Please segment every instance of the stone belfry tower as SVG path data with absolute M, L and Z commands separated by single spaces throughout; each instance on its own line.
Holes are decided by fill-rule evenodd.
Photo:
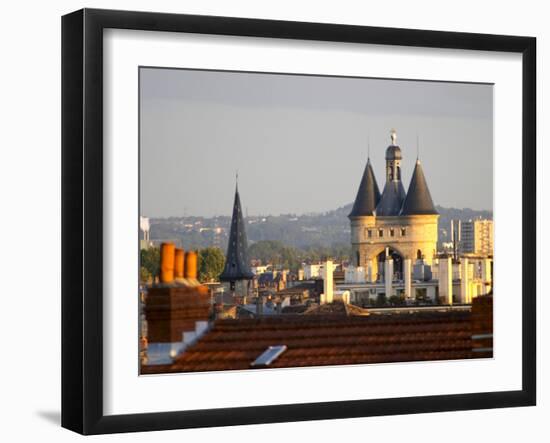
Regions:
M 400 147 L 396 145 L 397 136 L 396 131 L 392 128 L 391 135 L 391 144 L 386 150 L 385 158 L 386 162 L 386 183 L 379 203 L 376 208 L 376 216 L 395 216 L 399 215 L 402 205 L 406 195 L 401 178 L 401 169 L 402 153 Z
M 392 144 L 388 148 L 386 152 L 386 181 L 388 182 L 401 180 L 401 172 L 400 168 L 402 157 L 401 153 L 401 149 L 396 145 L 397 135 L 395 129 L 392 129 L 390 136 Z
M 439 216 L 434 206 L 421 163 L 417 159 L 407 193 L 404 189 L 401 174 L 401 163 L 403 159 L 401 148 L 396 145 L 396 132 L 391 130 L 391 143 L 385 151 L 386 170 L 386 181 L 381 197 L 370 160 L 368 160 L 352 210 L 349 215 L 351 231 L 351 242 L 354 266 L 364 267 L 368 282 L 385 280 L 384 263 L 391 260 L 393 264 L 391 268 L 392 277 L 410 279 L 411 266 L 417 260 L 422 260 L 430 265 L 436 253 L 438 234 L 437 225 Z
M 219 278 L 223 282 L 229 282 L 231 291 L 235 291 L 236 282 L 250 280 L 255 276 L 250 269 L 247 250 L 248 246 L 239 193 L 237 184 L 236 186 L 229 240 L 227 250 L 225 266 L 223 271 Z

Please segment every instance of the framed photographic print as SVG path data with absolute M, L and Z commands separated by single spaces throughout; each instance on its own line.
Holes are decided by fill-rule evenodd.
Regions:
M 535 38 L 235 18 L 84 9 L 62 17 L 62 167 L 63 175 L 62 426 L 84 434 L 124 432 L 535 405 L 536 400 L 535 307 L 536 207 Z

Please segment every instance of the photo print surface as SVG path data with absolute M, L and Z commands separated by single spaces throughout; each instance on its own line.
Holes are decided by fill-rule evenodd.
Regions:
M 468 359 L 493 357 L 493 84 L 487 84 L 140 67 L 139 72 L 140 211 L 139 226 L 140 270 L 140 374 L 153 374 Z

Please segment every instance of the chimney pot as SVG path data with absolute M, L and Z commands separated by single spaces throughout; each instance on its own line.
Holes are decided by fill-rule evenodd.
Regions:
M 172 243 L 161 243 L 161 254 L 160 261 L 161 259 L 160 270 L 160 279 L 161 283 L 172 283 L 174 279 L 174 269 L 175 249 L 175 245 Z
M 185 278 L 192 279 L 197 279 L 198 274 L 197 270 L 197 266 L 198 258 L 196 251 L 189 251 L 185 253 L 185 267 L 184 271 L 185 275 Z
M 180 248 L 176 248 L 175 250 L 174 265 L 174 275 L 175 279 L 183 279 L 184 277 L 184 254 L 185 254 L 184 250 Z

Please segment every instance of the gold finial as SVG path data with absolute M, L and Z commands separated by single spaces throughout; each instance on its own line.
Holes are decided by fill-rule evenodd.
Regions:
M 390 135 L 392 141 L 392 145 L 394 145 L 396 144 L 397 134 L 395 129 L 392 129 Z

